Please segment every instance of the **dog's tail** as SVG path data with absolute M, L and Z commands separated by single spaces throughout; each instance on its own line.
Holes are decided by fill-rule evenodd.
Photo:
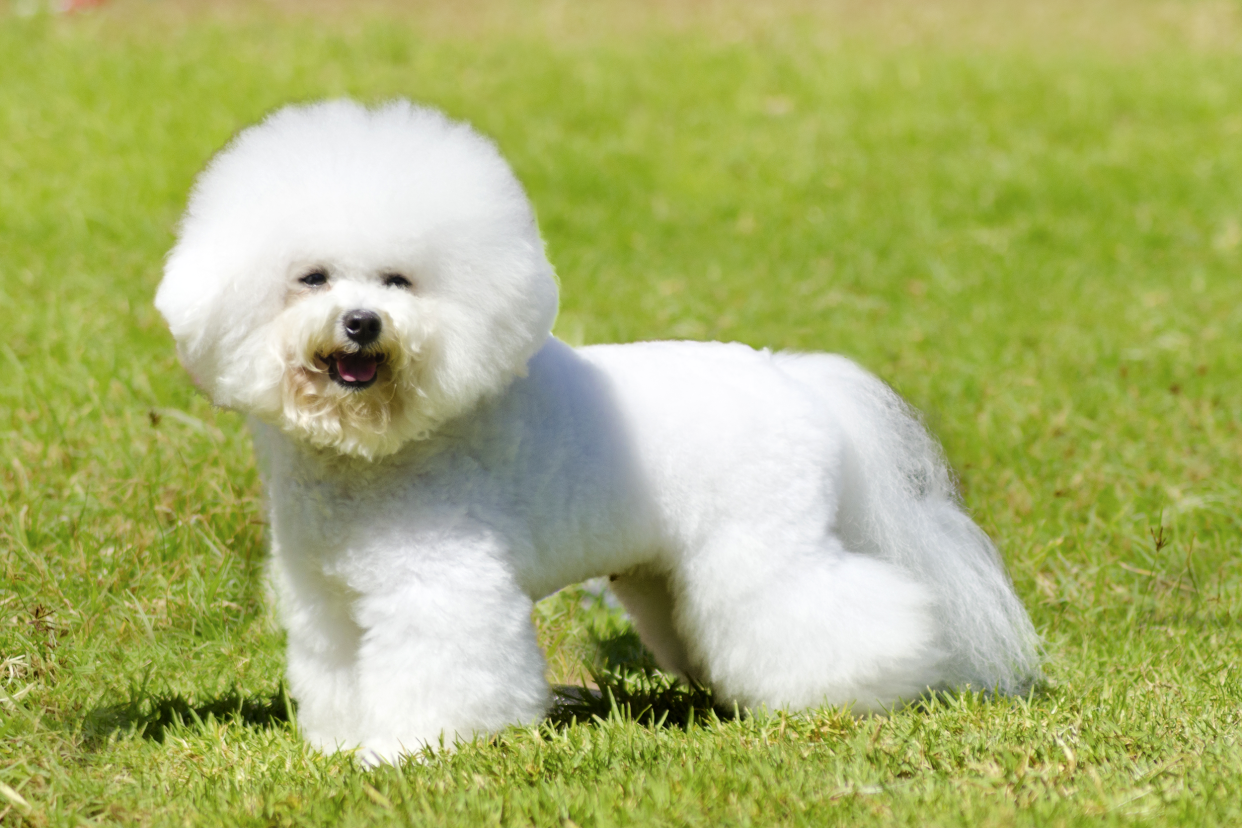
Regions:
M 954 482 L 938 445 L 924 428 L 917 413 L 888 386 L 846 358 L 834 355 L 781 353 L 773 359 L 788 374 L 818 391 L 845 433 L 849 444 L 837 530 L 848 549 L 897 564 L 931 588 L 935 596 L 940 623 L 939 644 L 947 656 L 942 672 L 945 685 L 970 685 L 979 690 L 1022 693 L 1040 678 L 1039 659 L 1040 641 L 991 541 L 960 507 Z

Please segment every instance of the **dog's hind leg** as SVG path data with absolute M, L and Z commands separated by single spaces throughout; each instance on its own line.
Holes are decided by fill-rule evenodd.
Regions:
M 653 654 L 659 667 L 684 679 L 698 678 L 691 666 L 685 643 L 676 625 L 674 597 L 667 575 L 644 568 L 638 568 L 610 578 L 610 587 L 629 614 L 641 640 Z
M 828 704 L 850 706 L 857 711 L 878 710 L 916 698 L 942 679 L 934 594 L 908 573 L 885 561 L 848 552 L 833 535 L 793 547 L 775 544 L 759 545 L 756 538 L 719 537 L 678 572 L 685 585 L 678 617 L 692 663 L 721 700 L 747 707 L 802 709 Z

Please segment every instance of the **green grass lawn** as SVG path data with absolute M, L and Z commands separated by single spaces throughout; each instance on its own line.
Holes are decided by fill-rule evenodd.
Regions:
M 755 11 L 740 3 L 468 3 L 407 12 L 389 3 L 350 13 L 325 0 L 307 11 L 120 0 L 64 18 L 0 11 L 0 753 L 0 825 L 152 824 L 687 825 L 1234 825 L 1242 823 L 1242 555 L 1242 14 L 1234 4 L 1194 2 L 891 0 L 879 5 L 782 2 Z M 192 176 L 235 131 L 282 103 L 342 94 L 373 102 L 400 95 L 431 103 L 493 135 L 529 190 L 563 286 L 558 335 L 572 343 L 662 338 L 733 339 L 759 346 L 837 351 L 864 363 L 922 408 L 958 473 L 968 507 L 998 543 L 1046 644 L 1048 685 L 1025 699 L 945 698 L 862 721 L 838 713 L 739 717 L 651 672 L 625 620 L 579 589 L 550 598 L 535 609 L 554 682 L 579 682 L 595 671 L 614 699 L 562 707 L 540 729 L 517 729 L 397 768 L 365 771 L 347 756 L 320 757 L 299 742 L 282 688 L 282 642 L 264 585 L 264 521 L 250 444 L 239 415 L 214 409 L 191 388 L 151 300 Z

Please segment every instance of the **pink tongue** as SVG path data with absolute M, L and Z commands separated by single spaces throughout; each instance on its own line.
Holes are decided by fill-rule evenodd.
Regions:
M 347 382 L 367 382 L 374 378 L 377 370 L 377 361 L 375 357 L 361 354 L 351 354 L 337 357 L 337 371 L 340 377 Z

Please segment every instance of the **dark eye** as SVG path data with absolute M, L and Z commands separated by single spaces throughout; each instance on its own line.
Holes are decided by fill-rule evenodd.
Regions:
M 321 271 L 314 271 L 300 277 L 299 281 L 303 284 L 312 287 L 316 287 L 321 286 L 327 283 L 328 279 L 327 275 Z
M 390 287 L 411 288 L 411 282 L 405 277 L 399 274 L 386 274 L 384 277 L 384 285 Z

